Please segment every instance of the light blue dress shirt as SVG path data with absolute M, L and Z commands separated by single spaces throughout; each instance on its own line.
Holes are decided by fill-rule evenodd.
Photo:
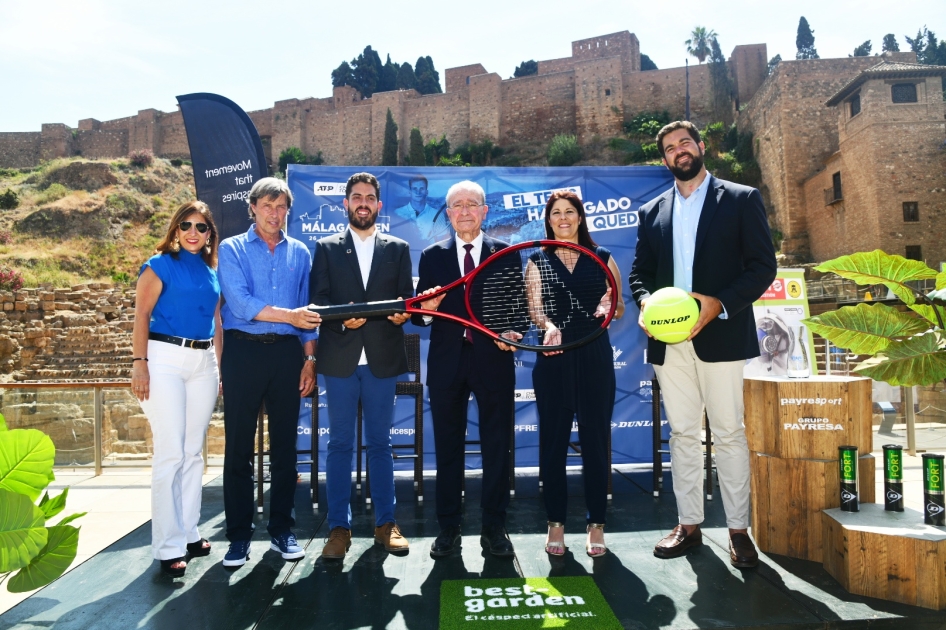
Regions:
M 702 183 L 686 199 L 682 196 L 676 184 L 673 186 L 674 196 L 672 214 L 674 279 L 674 286 L 689 292 L 693 292 L 693 269 L 697 232 L 701 214 L 709 187 L 711 177 L 708 172 Z M 723 319 L 728 318 L 724 305 L 723 310 L 719 317 Z
M 221 315 L 224 329 L 235 329 L 252 334 L 266 334 L 297 335 L 303 343 L 319 338 L 317 331 L 304 330 L 285 323 L 254 320 L 266 305 L 290 309 L 309 304 L 309 279 L 311 267 L 311 254 L 304 244 L 281 231 L 281 239 L 272 255 L 266 242 L 259 237 L 253 224 L 246 233 L 225 239 L 221 242 L 219 250 L 218 275 L 224 299 Z

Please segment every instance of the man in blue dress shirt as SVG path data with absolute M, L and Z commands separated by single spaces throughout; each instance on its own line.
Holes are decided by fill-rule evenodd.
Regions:
M 271 548 L 288 560 L 299 560 L 305 555 L 292 532 L 296 472 L 296 442 L 300 397 L 310 395 L 315 385 L 315 349 L 320 316 L 307 310 L 311 259 L 307 246 L 287 235 L 284 228 L 293 197 L 284 181 L 266 177 L 255 184 L 249 193 L 249 214 L 256 221 L 246 233 L 223 240 L 220 245 L 218 274 L 224 300 L 221 312 L 224 334 L 221 373 L 224 397 L 225 431 L 224 493 L 227 533 L 230 546 L 222 565 L 233 568 L 241 566 L 248 560 L 254 513 L 252 458 L 258 413 L 263 402 L 267 411 L 271 469 L 270 517 L 267 530 L 271 537 Z
M 648 355 L 661 387 L 671 429 L 670 442 L 673 484 L 680 524 L 654 548 L 655 557 L 672 558 L 683 555 L 688 548 L 703 544 L 700 525 L 703 520 L 701 425 L 704 406 L 713 435 L 718 477 L 730 535 L 730 562 L 741 569 L 757 566 L 758 555 L 747 532 L 750 512 L 749 481 L 749 457 L 743 420 L 743 370 L 746 360 L 760 355 L 752 306 L 776 277 L 777 264 L 765 211 L 759 190 L 715 178 L 707 172 L 703 160 L 705 148 L 697 128 L 689 121 L 676 121 L 659 130 L 656 141 L 666 167 L 674 174 L 675 186 L 640 209 L 637 246 L 629 282 L 636 302 L 641 309 L 653 292 L 668 285 L 683 289 L 700 302 L 700 316 L 688 339 L 672 345 L 649 338 Z

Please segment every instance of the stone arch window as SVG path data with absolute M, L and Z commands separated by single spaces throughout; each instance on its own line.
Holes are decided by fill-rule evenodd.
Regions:
M 860 93 L 853 95 L 849 102 L 850 112 L 850 117 L 852 118 L 857 115 L 861 112 L 861 108 Z
M 915 83 L 898 83 L 892 85 L 891 94 L 892 92 L 892 103 L 914 103 L 918 102 L 917 93 L 917 88 Z

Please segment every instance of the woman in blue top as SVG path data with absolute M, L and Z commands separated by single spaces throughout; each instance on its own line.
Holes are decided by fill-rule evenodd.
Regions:
M 577 418 L 584 480 L 587 528 L 586 553 L 594 558 L 607 552 L 603 535 L 607 499 L 608 439 L 615 396 L 615 376 L 609 335 L 606 331 L 590 343 L 570 350 L 537 354 L 533 372 L 533 382 L 539 418 L 540 438 L 540 464 L 544 484 L 543 493 L 548 519 L 547 554 L 559 556 L 565 554 L 564 531 L 567 509 L 566 460 L 573 419 Z M 535 323 L 545 329 L 545 345 L 558 345 L 585 334 L 580 330 L 560 330 L 555 320 L 568 317 L 578 295 L 590 293 L 585 289 L 575 292 L 572 287 L 597 286 L 592 303 L 577 305 L 583 310 L 602 317 L 609 311 L 611 299 L 616 299 L 615 320 L 625 313 L 620 284 L 616 288 L 616 295 L 612 296 L 602 269 L 587 256 L 566 248 L 549 248 L 541 259 L 530 260 L 526 270 L 527 285 L 540 265 L 549 265 L 564 282 L 542 294 L 543 316 Z M 546 238 L 575 243 L 595 252 L 609 267 L 616 279 L 622 275 L 609 251 L 593 242 L 586 224 L 584 208 L 576 193 L 562 191 L 551 194 L 545 209 Z M 599 327 L 592 321 L 587 325 Z
M 189 556 L 207 556 L 211 545 L 199 535 L 197 527 L 200 514 L 203 465 L 202 446 L 219 390 L 218 366 L 221 350 L 222 331 L 219 320 L 220 289 L 216 274 L 218 234 L 208 207 L 199 200 L 182 205 L 174 215 L 164 239 L 157 245 L 155 255 L 142 265 L 137 284 L 133 341 L 132 389 L 149 420 L 153 436 L 152 494 L 152 550 L 163 571 L 175 577 L 183 576 Z

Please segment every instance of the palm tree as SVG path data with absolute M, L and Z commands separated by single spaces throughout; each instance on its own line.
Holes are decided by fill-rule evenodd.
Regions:
M 714 30 L 708 30 L 704 27 L 698 26 L 693 29 L 691 34 L 691 38 L 685 41 L 687 48 L 687 52 L 698 59 L 702 64 L 711 53 L 711 46 L 712 42 L 717 36 Z

